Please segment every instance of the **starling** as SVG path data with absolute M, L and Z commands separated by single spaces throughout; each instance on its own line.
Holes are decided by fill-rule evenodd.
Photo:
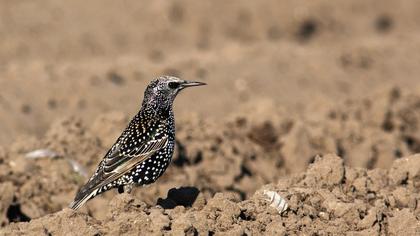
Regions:
M 143 102 L 140 111 L 136 114 L 127 127 L 113 145 L 99 164 L 93 175 L 85 185 L 80 190 L 75 197 L 74 201 L 70 204 L 70 208 L 76 210 L 81 207 L 84 203 L 97 195 L 113 188 L 118 188 L 118 192 L 130 192 L 133 186 L 138 185 L 142 186 L 150 184 L 154 182 L 164 173 L 170 162 L 174 151 L 175 141 L 175 123 L 172 105 L 177 94 L 186 87 L 199 86 L 206 84 L 201 82 L 187 81 L 171 76 L 161 76 L 151 82 L 145 90 Z

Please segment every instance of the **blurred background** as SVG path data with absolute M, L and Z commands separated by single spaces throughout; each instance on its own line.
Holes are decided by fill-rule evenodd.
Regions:
M 205 81 L 210 85 L 204 89 L 191 90 L 179 97 L 175 108 L 179 116 L 192 112 L 219 119 L 256 100 L 268 99 L 279 109 L 284 109 L 291 113 L 299 113 L 313 105 L 318 109 L 338 101 L 373 94 L 377 91 L 398 86 L 408 90 L 419 89 L 420 36 L 420 2 L 413 0 L 363 0 L 341 1 L 318 0 L 268 1 L 219 1 L 199 2 L 192 0 L 158 1 L 47 1 L 0 1 L 0 115 L 0 144 L 8 145 L 19 136 L 28 134 L 42 136 L 55 119 L 77 114 L 89 123 L 100 114 L 112 111 L 119 111 L 130 116 L 136 113 L 143 95 L 144 88 L 151 79 L 162 74 L 177 75 L 183 78 Z

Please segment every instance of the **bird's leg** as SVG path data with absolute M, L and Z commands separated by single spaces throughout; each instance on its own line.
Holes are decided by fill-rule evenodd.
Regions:
M 124 186 L 123 189 L 124 187 L 124 192 L 130 194 L 133 188 L 134 184 L 126 184 L 128 185 L 124 185 Z
M 119 194 L 124 193 L 124 186 L 118 186 L 118 192 Z
M 121 186 L 123 185 L 118 186 L 118 192 L 119 194 L 123 193 L 127 193 L 130 194 L 133 188 L 134 184 L 128 184 L 126 185 L 125 185 Z

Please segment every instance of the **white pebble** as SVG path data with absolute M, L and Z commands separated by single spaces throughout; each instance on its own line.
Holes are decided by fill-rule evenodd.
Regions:
M 270 206 L 276 208 L 280 214 L 288 209 L 288 205 L 285 199 L 280 196 L 277 192 L 273 191 L 264 190 L 263 194 L 269 198 L 267 199 L 270 203 Z

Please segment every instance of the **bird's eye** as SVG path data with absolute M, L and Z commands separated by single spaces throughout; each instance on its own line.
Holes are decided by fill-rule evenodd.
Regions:
M 174 89 L 178 88 L 180 84 L 181 83 L 175 82 L 169 82 L 168 84 L 169 88 Z

